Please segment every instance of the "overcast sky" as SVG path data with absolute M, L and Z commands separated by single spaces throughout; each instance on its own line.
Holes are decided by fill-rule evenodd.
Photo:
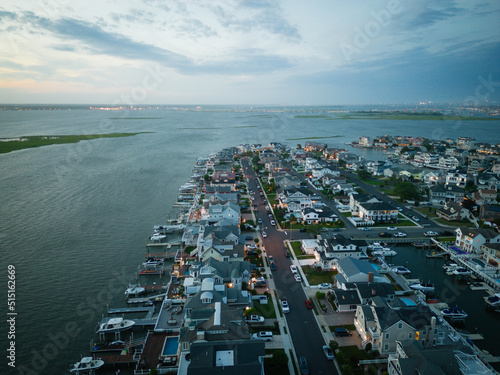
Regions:
M 480 102 L 496 104 L 500 101 L 500 1 L 358 0 L 265 1 L 205 0 L 84 0 L 1 0 L 0 8 L 0 103 L 90 103 L 161 104 L 362 104 L 416 103 L 424 101 L 462 103 L 475 98 Z

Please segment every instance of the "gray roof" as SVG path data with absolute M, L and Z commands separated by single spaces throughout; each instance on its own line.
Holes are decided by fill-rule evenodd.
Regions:
M 366 299 L 372 298 L 376 296 L 386 298 L 391 295 L 395 295 L 392 285 L 387 283 L 370 283 L 355 283 L 356 287 L 361 298 Z
M 187 375 L 219 375 L 226 374 L 253 375 L 263 373 L 262 364 L 259 358 L 265 356 L 265 345 L 263 341 L 259 340 L 236 340 L 232 341 L 196 342 L 191 345 L 190 362 L 187 371 Z M 225 366 L 217 366 L 217 353 L 226 353 L 231 359 L 233 365 Z
M 361 304 L 361 302 L 358 295 L 356 291 L 350 290 L 334 289 L 333 292 L 335 295 L 336 299 L 336 303 L 339 305 L 357 305 Z
M 397 210 L 397 208 L 393 205 L 389 203 L 383 202 L 379 202 L 377 203 L 360 203 L 360 206 L 369 211 L 380 211 L 393 210 Z
M 244 271 L 250 272 L 250 261 L 226 261 L 222 262 L 214 258 L 209 258 L 205 263 L 206 267 L 207 266 L 213 267 L 215 270 L 215 274 L 224 279 L 227 278 L 241 278 Z M 244 245 L 239 245 L 242 247 Z
M 376 270 L 366 261 L 350 258 L 352 257 L 349 257 L 338 260 L 338 268 L 342 269 L 344 273 L 345 273 L 347 277 L 353 276 L 359 273 L 363 273 L 367 274 L 373 272 L 375 276 L 380 276 Z

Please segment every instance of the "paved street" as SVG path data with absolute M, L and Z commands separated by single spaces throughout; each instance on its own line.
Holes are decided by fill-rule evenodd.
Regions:
M 266 232 L 268 237 L 263 240 L 267 255 L 274 256 L 277 269 L 272 274 L 279 298 L 286 298 L 290 306 L 290 313 L 286 314 L 286 318 L 293 344 L 297 357 L 306 356 L 312 374 L 337 374 L 334 364 L 326 359 L 322 351 L 322 347 L 325 343 L 323 336 L 316 322 L 312 310 L 306 309 L 305 304 L 306 295 L 300 283 L 295 281 L 290 270 L 291 260 L 285 257 L 284 240 L 289 239 L 290 233 L 278 230 L 270 224 L 270 220 L 255 183 L 255 176 L 248 160 L 243 160 L 242 165 L 245 173 L 249 178 L 249 188 L 252 193 L 256 191 L 254 204 L 257 202 L 256 217 L 262 219 L 262 230 Z M 295 231 L 292 236 L 299 235 Z

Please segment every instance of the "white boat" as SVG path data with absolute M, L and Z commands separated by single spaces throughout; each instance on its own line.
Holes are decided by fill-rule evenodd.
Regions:
M 411 284 L 410 287 L 411 289 L 418 290 L 425 292 L 430 292 L 435 290 L 434 286 L 433 286 L 430 284 L 421 283 Z
M 396 256 L 397 254 L 397 252 L 389 248 L 381 248 L 383 249 L 379 250 L 372 251 L 372 255 L 393 256 Z
M 131 295 L 138 295 L 145 292 L 146 289 L 145 288 L 140 286 L 141 285 L 136 285 L 130 284 L 128 288 L 126 290 L 124 294 L 128 296 Z
M 468 269 L 463 267 L 460 267 L 453 270 L 453 274 L 458 276 L 462 276 L 471 275 L 472 273 L 472 271 Z
M 80 372 L 89 372 L 98 369 L 104 365 L 104 361 L 100 359 L 94 359 L 91 357 L 83 357 L 80 362 L 78 362 L 70 367 L 70 372 L 82 373 Z
M 150 237 L 150 240 L 155 241 L 160 241 L 165 238 L 166 238 L 166 236 L 159 233 L 154 233 L 153 236 Z
M 454 308 L 449 308 L 441 310 L 441 313 L 443 317 L 449 318 L 452 320 L 461 320 L 467 318 L 468 314 L 464 311 L 460 309 L 457 307 L 452 307 Z
M 144 266 L 156 266 L 164 264 L 164 260 L 163 259 L 155 258 L 149 258 L 144 262 L 141 264 Z
M 96 333 L 109 333 L 121 331 L 129 329 L 136 323 L 132 320 L 125 320 L 122 318 L 111 318 L 105 322 L 101 322 L 96 328 Z
M 458 268 L 459 268 L 459 265 L 455 263 L 449 263 L 451 264 L 447 264 L 443 265 L 443 270 L 444 270 L 446 274 L 450 275 L 454 273 L 452 272 Z
M 403 275 L 411 274 L 411 271 L 407 268 L 403 266 L 399 266 L 392 268 L 392 270 L 395 273 Z
M 500 293 L 497 293 L 492 296 L 484 297 L 485 298 L 485 302 L 491 307 L 498 308 L 500 308 Z

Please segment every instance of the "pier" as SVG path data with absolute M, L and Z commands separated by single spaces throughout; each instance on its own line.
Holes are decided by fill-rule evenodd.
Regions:
M 144 307 L 124 308 L 109 308 L 108 311 L 109 314 L 119 314 L 130 313 L 143 312 L 147 312 L 152 314 L 154 311 L 154 306 L 144 306 Z

